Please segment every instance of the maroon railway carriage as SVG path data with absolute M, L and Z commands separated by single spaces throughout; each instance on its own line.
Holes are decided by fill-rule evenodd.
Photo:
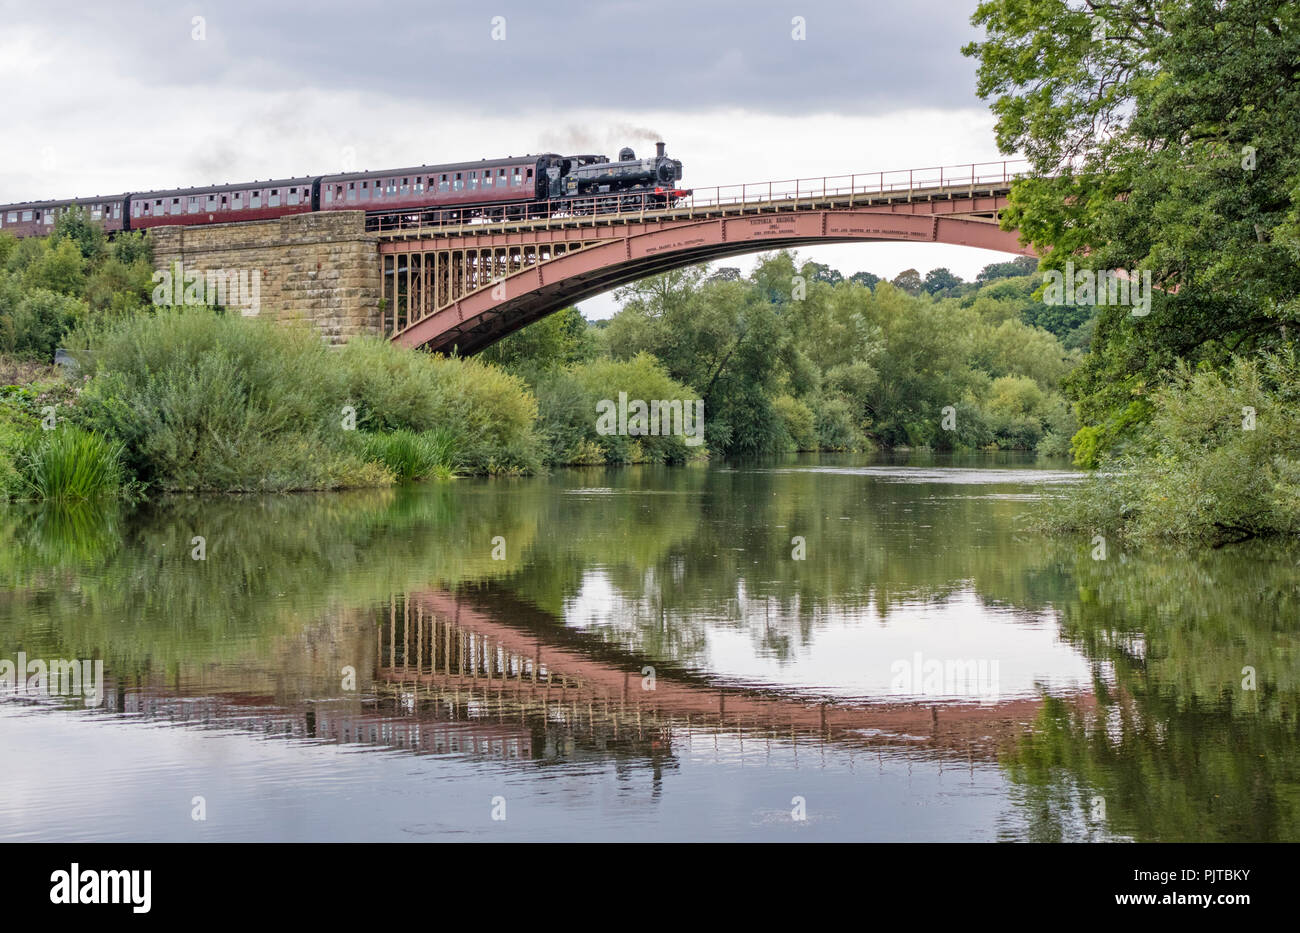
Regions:
M 17 237 L 45 236 L 52 232 L 57 216 L 75 206 L 81 206 L 91 219 L 102 224 L 105 231 L 111 233 L 123 231 L 129 197 L 126 193 L 118 195 L 0 205 L 0 232 L 9 233 Z
M 311 177 L 293 178 L 214 186 L 133 193 L 129 196 L 130 208 L 128 229 L 135 230 L 158 226 L 207 224 L 269 219 L 316 210 L 315 179 Z
M 363 210 L 369 212 L 429 211 L 442 212 L 453 219 L 480 217 L 501 219 L 523 215 L 526 204 L 547 198 L 548 182 L 546 168 L 563 160 L 555 153 L 497 159 L 325 176 L 320 179 L 320 209 L 324 211 L 341 210 Z

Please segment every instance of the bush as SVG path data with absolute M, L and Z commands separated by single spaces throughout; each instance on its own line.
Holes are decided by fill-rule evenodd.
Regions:
M 1170 384 L 1153 394 L 1151 420 L 1134 446 L 1048 514 L 1047 523 L 1061 530 L 1110 531 L 1138 538 L 1198 539 L 1217 543 L 1267 535 L 1300 533 L 1300 436 L 1294 429 L 1294 413 L 1300 401 L 1300 362 L 1293 351 L 1254 360 L 1236 359 L 1225 373 L 1180 367 Z
M 818 444 L 822 450 L 837 451 L 853 451 L 862 449 L 867 446 L 865 438 L 856 426 L 852 407 L 848 401 L 838 396 L 830 396 L 818 400 L 815 409 L 815 416 Z
M 580 464 L 601 464 L 607 462 L 607 449 L 595 431 L 595 407 L 597 399 L 576 376 L 570 367 L 539 376 L 536 388 L 539 413 L 537 425 L 544 447 L 544 457 L 547 463 L 557 465 Z
M 70 239 L 61 239 L 47 247 L 41 255 L 23 271 L 23 284 L 28 290 L 43 289 L 71 296 L 81 296 L 86 284 L 86 259 L 74 241 Z
M 331 355 L 342 381 L 343 403 L 356 408 L 358 427 L 381 433 L 403 429 L 419 433 L 438 429 L 454 440 L 458 469 L 465 472 L 533 472 L 542 466 L 541 446 L 536 432 L 537 402 L 521 378 L 478 359 L 446 358 L 400 348 L 378 338 L 355 339 Z
M 70 337 L 70 345 L 81 348 L 84 368 L 91 376 L 79 404 L 86 425 L 124 444 L 126 465 L 140 480 L 169 490 L 267 491 L 364 485 L 383 480 L 384 475 L 349 448 L 340 423 L 342 405 L 338 371 L 328 350 L 311 330 L 201 311 L 169 310 L 101 321 Z
M 13 308 L 12 313 L 5 314 L 4 309 L 10 298 L 0 296 L 0 351 L 22 358 L 52 362 L 56 348 L 62 345 L 67 334 L 86 318 L 86 305 L 78 299 L 43 289 L 35 289 L 26 293 Z M 5 284 L 0 282 L 0 291 L 5 290 Z
M 797 451 L 810 451 L 819 449 L 819 443 L 816 417 L 812 409 L 805 403 L 788 395 L 782 395 L 773 400 L 774 407 L 790 440 L 791 447 Z
M 628 462 L 678 463 L 707 456 L 703 441 L 704 424 L 695 423 L 697 393 L 689 387 L 672 379 L 661 364 L 649 354 L 641 353 L 626 361 L 601 360 L 573 367 L 569 370 L 584 392 L 589 405 L 584 412 L 575 412 L 573 430 L 605 451 L 606 463 Z M 681 402 L 680 421 L 670 417 L 667 426 L 661 421 L 655 427 L 683 433 L 630 434 L 635 401 Z M 617 410 L 621 394 L 625 394 L 629 412 L 628 435 L 598 432 L 598 404 L 609 403 Z M 687 427 L 699 439 L 700 443 L 687 443 Z
M 171 490 L 268 491 L 336 488 L 393 482 L 392 463 L 405 476 L 437 475 L 453 468 L 473 472 L 524 472 L 541 463 L 534 426 L 535 402 L 521 380 L 474 360 L 442 359 L 375 340 L 360 341 L 332 352 L 312 329 L 198 310 L 166 309 L 92 322 L 70 340 L 91 377 L 78 404 L 84 424 L 125 445 L 125 463 L 134 476 L 148 484 Z M 372 435 L 408 434 L 385 441 Z

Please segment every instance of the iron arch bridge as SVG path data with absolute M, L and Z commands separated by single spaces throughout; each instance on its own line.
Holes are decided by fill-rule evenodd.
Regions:
M 397 343 L 438 352 L 476 353 L 508 334 L 568 305 L 637 279 L 676 268 L 742 254 L 802 245 L 886 241 L 943 243 L 1032 255 L 1015 232 L 1000 229 L 998 222 L 1014 179 L 1024 168 L 1023 162 L 1006 161 L 699 189 L 669 208 L 656 208 L 631 196 L 609 211 L 575 209 L 557 217 L 542 203 L 537 215 L 504 222 L 465 222 L 456 214 L 372 214 L 367 221 L 379 237 L 385 334 Z

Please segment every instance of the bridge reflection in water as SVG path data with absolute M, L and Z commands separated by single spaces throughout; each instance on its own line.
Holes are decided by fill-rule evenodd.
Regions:
M 427 755 L 451 755 L 519 764 L 609 760 L 647 764 L 656 771 L 698 744 L 723 742 L 742 756 L 777 743 L 787 749 L 830 747 L 885 757 L 905 756 L 971 764 L 996 760 L 999 750 L 1031 727 L 1042 701 L 1024 697 L 988 704 L 827 700 L 766 687 L 716 683 L 691 671 L 644 659 L 566 628 L 535 608 L 491 594 L 429 590 L 396 596 L 374 614 L 374 663 L 369 684 L 359 671 L 359 695 L 274 698 L 246 693 L 213 693 L 196 697 L 120 685 L 108 694 L 108 710 L 203 728 L 233 729 L 258 735 L 324 743 L 360 744 Z M 1073 702 L 1091 706 L 1092 696 L 1075 696 Z M 654 666 L 653 690 L 642 672 Z

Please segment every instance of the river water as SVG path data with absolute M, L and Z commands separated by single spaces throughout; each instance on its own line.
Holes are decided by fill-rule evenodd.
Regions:
M 1266 543 L 1186 551 L 1047 537 L 1030 530 L 1040 495 L 1059 495 L 1078 475 L 1011 456 L 816 456 L 711 466 L 567 470 L 532 479 L 457 480 L 382 491 L 241 499 L 177 498 L 127 510 L 9 506 L 0 518 L 0 675 L 22 663 L 102 660 L 101 690 L 89 663 L 81 682 L 0 678 L 0 840 L 1298 840 L 1299 551 Z

